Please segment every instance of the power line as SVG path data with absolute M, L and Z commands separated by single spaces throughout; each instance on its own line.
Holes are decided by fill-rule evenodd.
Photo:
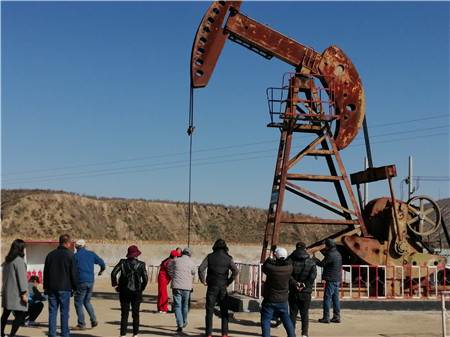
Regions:
M 40 181 L 63 180 L 85 178 L 108 175 L 126 174 L 144 172 L 165 169 L 174 169 L 184 167 L 187 165 L 185 160 L 172 161 L 114 168 L 110 168 L 68 173 L 49 174 L 42 176 L 27 177 L 19 178 L 3 181 L 3 185 L 7 185 Z M 213 156 L 205 157 L 196 159 L 194 165 L 209 165 L 229 162 L 267 158 L 273 156 L 273 149 L 271 150 L 266 150 L 236 153 L 227 155 Z M 102 162 L 95 164 L 88 164 L 59 168 L 24 171 L 11 173 L 16 175 L 21 174 L 53 171 L 100 165 L 104 165 L 107 163 L 117 163 L 135 161 L 146 159 L 153 159 L 169 157 L 173 157 L 176 155 L 186 155 L 186 153 L 158 155 L 148 157 L 142 157 L 129 160 L 119 160 L 106 162 Z M 205 153 L 215 151 L 252 146 L 270 143 L 274 143 L 274 139 L 269 141 L 256 142 L 238 145 L 213 148 L 196 151 L 196 153 Z M 398 142 L 406 140 L 417 139 L 417 135 L 410 137 L 406 137 L 388 140 L 380 140 L 371 143 L 375 144 L 390 142 Z M 436 127 L 398 132 L 394 134 L 399 134 L 444 128 L 449 126 Z M 421 138 L 428 137 L 434 137 L 448 134 L 448 132 L 444 133 L 421 136 Z M 271 153 L 270 155 L 249 157 L 259 153 Z M 383 137 L 392 135 L 392 133 L 379 135 L 371 137 Z M 355 146 L 359 146 L 364 144 L 356 142 Z M 216 161 L 210 161 L 218 158 L 222 160 Z M 244 158 L 235 158 L 240 156 L 247 156 Z M 232 158 L 228 160 L 223 160 L 225 158 Z
M 139 157 L 109 161 L 104 161 L 93 163 L 81 164 L 66 166 L 51 168 L 44 168 L 31 170 L 8 172 L 2 172 L 2 176 L 14 175 L 41 172 L 45 172 L 63 170 L 94 166 L 100 166 L 135 161 L 140 161 L 158 158 L 162 158 L 180 156 L 187 156 L 186 152 L 175 152 L 177 153 L 164 154 L 160 154 L 149 156 Z M 237 148 L 266 144 L 275 144 L 273 143 L 279 140 L 268 140 L 264 141 L 218 147 L 200 150 L 196 150 L 195 153 L 209 152 Z M 416 122 L 423 122 L 423 120 L 428 120 L 437 119 L 445 117 L 450 117 L 450 115 L 441 115 L 432 117 L 402 121 L 376 125 L 369 127 L 372 128 Z M 395 132 L 395 134 L 416 132 L 417 131 L 421 131 L 432 130 L 438 128 L 448 128 L 450 125 L 436 127 L 424 128 L 399 132 Z M 378 135 L 371 135 L 371 138 L 373 138 L 392 135 L 393 133 Z
M 168 161 L 170 162 L 155 163 L 144 165 L 107 169 L 86 171 L 82 172 L 64 173 L 41 176 L 24 178 L 19 178 L 9 181 L 2 181 L 3 185 L 9 185 L 14 184 L 40 181 L 63 180 L 78 178 L 86 178 L 99 176 L 123 174 L 138 173 L 164 169 L 174 169 L 184 167 L 186 167 L 185 161 Z M 273 151 L 269 150 L 263 150 L 261 151 L 256 151 L 210 157 L 198 158 L 193 165 L 198 166 L 217 164 L 229 162 L 250 160 L 273 157 Z M 390 142 L 394 141 L 399 142 L 405 140 L 416 139 L 416 137 L 405 137 L 392 140 L 371 142 L 375 144 Z M 270 152 L 270 155 L 251 157 L 248 156 L 258 153 L 266 153 Z M 244 158 L 238 158 L 226 160 L 222 159 L 225 158 L 235 157 L 237 156 L 247 156 Z M 444 134 L 435 134 L 428 137 L 443 135 Z M 210 161 L 218 158 L 222 160 L 212 161 Z M 362 144 L 354 144 L 357 146 Z

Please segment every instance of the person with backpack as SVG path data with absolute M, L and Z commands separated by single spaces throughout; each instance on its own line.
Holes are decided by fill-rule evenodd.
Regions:
M 111 273 L 111 279 L 112 285 L 119 294 L 121 313 L 120 336 L 122 337 L 126 336 L 129 312 L 131 307 L 133 323 L 133 336 L 137 337 L 139 332 L 140 317 L 139 316 L 140 305 L 142 301 L 142 294 L 148 282 L 148 277 L 146 265 L 143 261 L 139 261 L 137 258 L 141 253 L 136 245 L 133 245 L 128 248 L 126 259 L 121 259 L 119 263 L 115 266 Z M 120 275 L 119 279 L 117 279 L 118 274 Z

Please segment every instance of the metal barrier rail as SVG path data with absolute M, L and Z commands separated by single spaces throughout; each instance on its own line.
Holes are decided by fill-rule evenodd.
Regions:
M 258 263 L 256 264 L 252 264 L 236 262 L 236 265 L 238 269 L 238 275 L 236 279 L 233 283 L 233 290 L 237 293 L 259 299 L 261 296 L 261 268 L 262 264 Z
M 380 299 L 392 298 L 401 299 L 432 299 L 440 297 L 440 292 L 449 288 L 450 280 L 445 266 L 389 266 L 381 265 L 377 266 L 373 265 L 343 265 L 341 271 L 341 282 L 340 297 L 344 299 L 348 298 L 355 299 L 373 298 Z M 318 268 L 318 276 L 315 283 L 314 294 L 317 299 L 323 297 L 324 282 L 320 282 L 319 273 L 320 268 Z
M 445 266 L 389 266 L 381 265 L 377 266 L 373 265 L 343 265 L 341 271 L 341 277 L 340 298 L 345 299 L 390 299 L 394 298 L 399 299 L 434 299 L 442 297 L 442 292 L 450 288 L 450 273 L 447 273 Z M 259 299 L 261 297 L 262 273 L 261 268 L 262 264 L 257 263 L 253 264 L 243 263 L 236 263 L 239 273 L 237 278 L 233 286 L 233 290 L 237 293 Z M 325 282 L 321 281 L 322 275 L 322 268 L 318 266 L 316 279 L 313 287 L 312 298 L 323 298 L 323 291 L 325 286 Z
M 341 276 L 340 299 L 435 299 L 445 297 L 450 289 L 450 274 L 444 266 L 408 266 L 342 265 Z M 238 269 L 238 276 L 234 282 L 232 288 L 234 292 L 258 299 L 261 298 L 262 293 L 261 289 L 263 276 L 260 263 L 247 263 L 235 262 Z M 312 298 L 323 298 L 324 281 L 321 282 L 322 268 L 318 267 L 316 280 L 313 286 Z M 149 283 L 156 283 L 158 278 L 159 265 L 147 265 L 149 279 Z M 42 283 L 42 269 L 28 270 L 28 278 L 33 275 L 37 275 Z M 194 283 L 199 283 L 198 274 L 194 278 Z

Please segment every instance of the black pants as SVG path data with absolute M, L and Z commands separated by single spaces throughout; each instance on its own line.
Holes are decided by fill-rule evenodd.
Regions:
M 9 336 L 13 337 L 16 333 L 23 321 L 23 319 L 25 312 L 23 311 L 16 311 L 15 309 L 15 317 L 12 324 L 11 332 L 10 332 Z M 12 311 L 4 308 L 3 313 L 1 317 L 1 329 L 0 334 L 1 332 L 1 337 L 5 337 L 5 329 L 7 322 L 8 318 Z
M 228 296 L 226 287 L 218 287 L 208 286 L 207 290 L 206 299 L 206 314 L 205 318 L 206 336 L 207 337 L 212 335 L 213 318 L 214 312 L 214 307 L 217 302 L 220 308 L 221 318 L 221 336 L 228 335 L 228 329 L 229 319 L 227 302 Z
M 128 319 L 129 315 L 130 307 L 131 306 L 132 317 L 133 321 L 133 335 L 137 335 L 139 332 L 140 316 L 139 318 L 140 305 L 142 301 L 142 292 L 131 293 L 129 292 L 121 292 L 119 296 L 121 308 L 121 318 L 120 335 L 125 336 L 127 332 Z
M 301 320 L 302 326 L 301 325 L 302 335 L 308 335 L 309 321 L 309 309 L 311 301 L 311 293 L 307 293 L 301 292 L 294 294 L 291 291 L 289 294 L 289 303 L 290 317 L 295 329 L 297 316 L 299 311 L 300 311 Z
M 35 321 L 42 311 L 44 306 L 45 305 L 41 302 L 37 302 L 29 304 L 28 309 L 23 318 L 26 319 L 28 319 L 30 321 Z

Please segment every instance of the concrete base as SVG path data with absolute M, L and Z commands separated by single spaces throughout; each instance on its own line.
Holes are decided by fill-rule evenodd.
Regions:
M 436 299 L 432 300 L 426 299 L 421 300 L 413 299 L 406 299 L 402 300 L 394 299 L 364 299 L 360 300 L 348 299 L 340 299 L 341 309 L 356 310 L 390 310 L 413 311 L 441 311 L 441 299 Z M 262 299 L 260 300 L 237 294 L 230 294 L 228 304 L 229 309 L 234 312 L 259 312 L 261 307 Z M 316 300 L 312 299 L 310 309 L 321 309 L 323 304 L 322 298 Z

